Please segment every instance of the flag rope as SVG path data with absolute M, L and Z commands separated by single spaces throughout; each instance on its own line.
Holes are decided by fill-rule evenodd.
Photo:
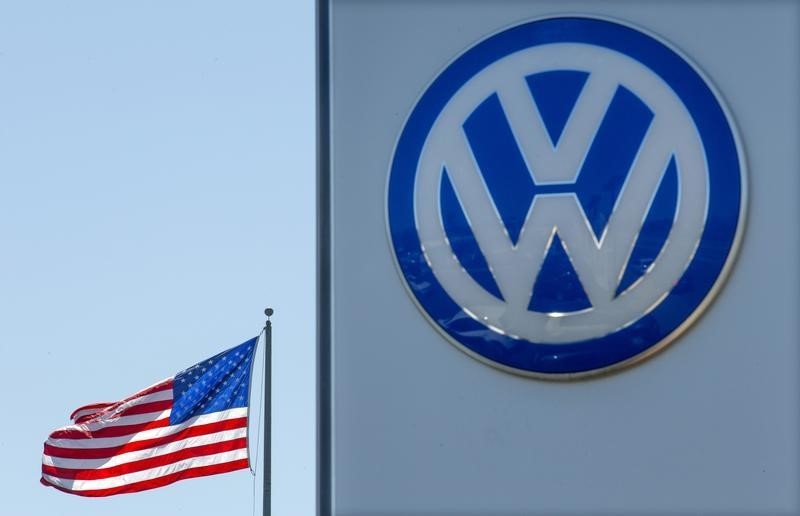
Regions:
M 258 418 L 255 448 L 255 459 L 250 461 L 250 471 L 253 477 L 255 478 L 257 471 L 257 465 L 261 431 L 263 404 L 263 398 L 259 404 Z M 265 380 L 264 375 L 265 363 L 262 359 L 261 378 L 261 391 L 264 392 L 264 382 Z M 265 329 L 262 329 L 258 336 L 259 340 L 265 334 Z M 252 374 L 251 377 L 251 381 L 250 390 L 252 395 Z
M 264 400 L 263 397 L 265 377 L 265 361 L 262 359 L 261 378 L 261 386 L 262 398 L 259 404 L 255 449 L 254 455 L 255 455 L 254 459 L 250 461 L 249 468 L 252 475 L 252 516 L 255 516 L 256 512 L 256 494 L 257 466 L 259 454 L 260 437 L 262 425 L 263 404 Z M 266 342 L 265 329 L 264 327 L 258 335 L 259 339 L 264 335 L 264 352 L 267 352 L 266 347 Z M 252 374 L 251 377 L 251 383 L 250 390 L 252 394 Z

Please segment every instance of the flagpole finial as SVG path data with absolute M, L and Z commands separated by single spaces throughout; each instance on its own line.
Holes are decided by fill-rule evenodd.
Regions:
M 264 311 L 264 313 L 268 319 L 273 315 L 274 311 L 272 308 L 266 308 Z

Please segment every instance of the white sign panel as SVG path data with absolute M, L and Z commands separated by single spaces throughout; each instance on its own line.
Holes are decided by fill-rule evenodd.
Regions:
M 800 511 L 798 357 L 798 235 L 791 221 L 798 220 L 798 74 L 800 11 L 798 2 L 608 2 L 425 2 L 334 0 L 320 4 L 320 512 L 324 515 L 419 515 L 793 513 Z

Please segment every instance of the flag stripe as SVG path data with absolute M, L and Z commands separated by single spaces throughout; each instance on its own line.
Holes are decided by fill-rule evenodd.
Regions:
M 126 415 L 108 415 L 102 418 L 96 419 L 91 418 L 85 422 L 61 428 L 53 432 L 51 436 L 68 438 L 72 435 L 80 436 L 84 436 L 92 432 L 107 428 L 146 423 L 168 418 L 171 412 L 170 401 L 149 404 L 148 410 L 140 414 Z
M 90 480 L 63 479 L 43 473 L 43 478 L 49 482 L 74 491 L 105 489 L 117 487 L 127 484 L 154 479 L 195 467 L 208 466 L 243 459 L 247 460 L 247 452 L 245 448 L 231 451 L 204 456 L 191 458 L 129 474 L 104 479 Z
M 173 441 L 210 434 L 222 431 L 246 428 L 246 418 L 235 418 L 205 425 L 198 425 L 187 428 L 179 433 L 158 438 L 133 442 L 115 447 L 103 448 L 85 448 L 81 449 L 61 448 L 45 444 L 45 456 L 62 458 L 85 459 L 106 459 L 118 454 L 140 451 L 168 444 Z
M 170 417 L 171 410 L 167 409 L 143 414 L 132 415 L 116 417 L 112 419 L 108 419 L 93 421 L 76 425 L 79 429 L 94 430 L 116 426 L 120 426 L 159 420 Z
M 92 459 L 97 458 L 106 458 L 117 454 L 146 449 L 164 445 L 174 441 L 197 436 L 210 434 L 221 431 L 247 427 L 247 420 L 244 416 L 205 424 L 193 425 L 185 428 L 181 425 L 182 430 L 173 434 L 171 433 L 147 439 L 132 440 L 139 436 L 134 436 L 129 442 L 125 440 L 119 445 L 107 447 L 81 448 L 58 446 L 45 443 L 44 454 L 55 457 Z M 92 441 L 78 441 L 81 445 Z
M 42 478 L 42 483 L 62 491 L 81 496 L 92 497 L 102 497 L 142 491 L 161 487 L 181 480 L 223 473 L 249 468 L 249 461 L 245 458 L 224 463 L 192 468 L 148 480 L 126 484 L 121 486 L 111 488 L 74 491 Z
M 168 465 L 185 459 L 210 455 L 242 449 L 247 446 L 247 440 L 243 437 L 238 439 L 226 440 L 221 442 L 186 448 L 169 453 L 101 469 L 77 469 L 65 468 L 43 465 L 42 470 L 45 474 L 63 479 L 88 480 L 106 479 Z
M 111 403 L 100 402 L 83 406 L 78 408 L 70 415 L 70 419 L 74 419 L 79 412 L 95 410 L 96 411 L 100 408 L 121 404 L 147 395 L 163 391 L 169 391 L 171 397 L 172 383 L 172 376 L 140 391 L 122 400 Z
M 64 439 L 79 440 L 93 440 L 98 438 L 119 437 L 140 433 L 148 430 L 170 426 L 168 418 L 159 420 L 153 420 L 142 423 L 113 426 L 106 426 L 93 431 L 85 429 L 78 425 L 55 431 L 51 435 L 51 439 L 56 440 Z
M 122 402 L 107 405 L 103 408 L 96 410 L 90 410 L 85 412 L 78 412 L 76 417 L 73 417 L 73 424 L 63 428 L 69 428 L 77 424 L 81 424 L 94 419 L 103 419 L 107 417 L 114 417 L 129 414 L 143 413 L 148 411 L 159 410 L 153 407 L 161 406 L 168 409 L 167 404 L 172 402 L 172 390 L 167 390 L 148 394 Z
M 143 414 L 161 411 L 172 408 L 172 398 L 159 401 L 143 402 L 125 409 L 114 415 L 124 416 Z
M 228 420 L 238 420 L 239 425 L 246 426 L 247 408 L 235 408 L 193 417 L 180 424 L 142 431 L 129 436 L 107 437 L 100 437 L 89 439 L 48 438 L 46 444 L 60 448 L 104 448 L 121 446 L 131 442 L 160 438 L 181 432 L 185 428 Z
M 109 468 L 117 465 L 167 454 L 181 449 L 222 442 L 246 437 L 247 429 L 243 427 L 231 430 L 225 430 L 213 433 L 188 437 L 183 439 L 179 439 L 159 445 L 140 450 L 117 453 L 101 458 L 66 458 L 48 455 L 44 455 L 42 461 L 43 465 L 69 469 L 96 469 Z
M 70 416 L 73 422 L 77 423 L 84 419 L 91 418 L 95 414 L 106 408 L 111 406 L 115 404 L 115 402 L 107 402 L 103 403 L 98 403 L 82 407 L 74 411 Z

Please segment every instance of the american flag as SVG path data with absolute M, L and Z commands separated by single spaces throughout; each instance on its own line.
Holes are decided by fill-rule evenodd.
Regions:
M 97 497 L 136 492 L 163 486 L 179 480 L 228 472 L 248 468 L 247 433 L 249 389 L 253 358 L 257 337 L 195 365 L 118 402 L 86 405 L 74 411 L 71 416 L 73 424 L 53 431 L 44 443 L 41 483 L 75 495 Z

